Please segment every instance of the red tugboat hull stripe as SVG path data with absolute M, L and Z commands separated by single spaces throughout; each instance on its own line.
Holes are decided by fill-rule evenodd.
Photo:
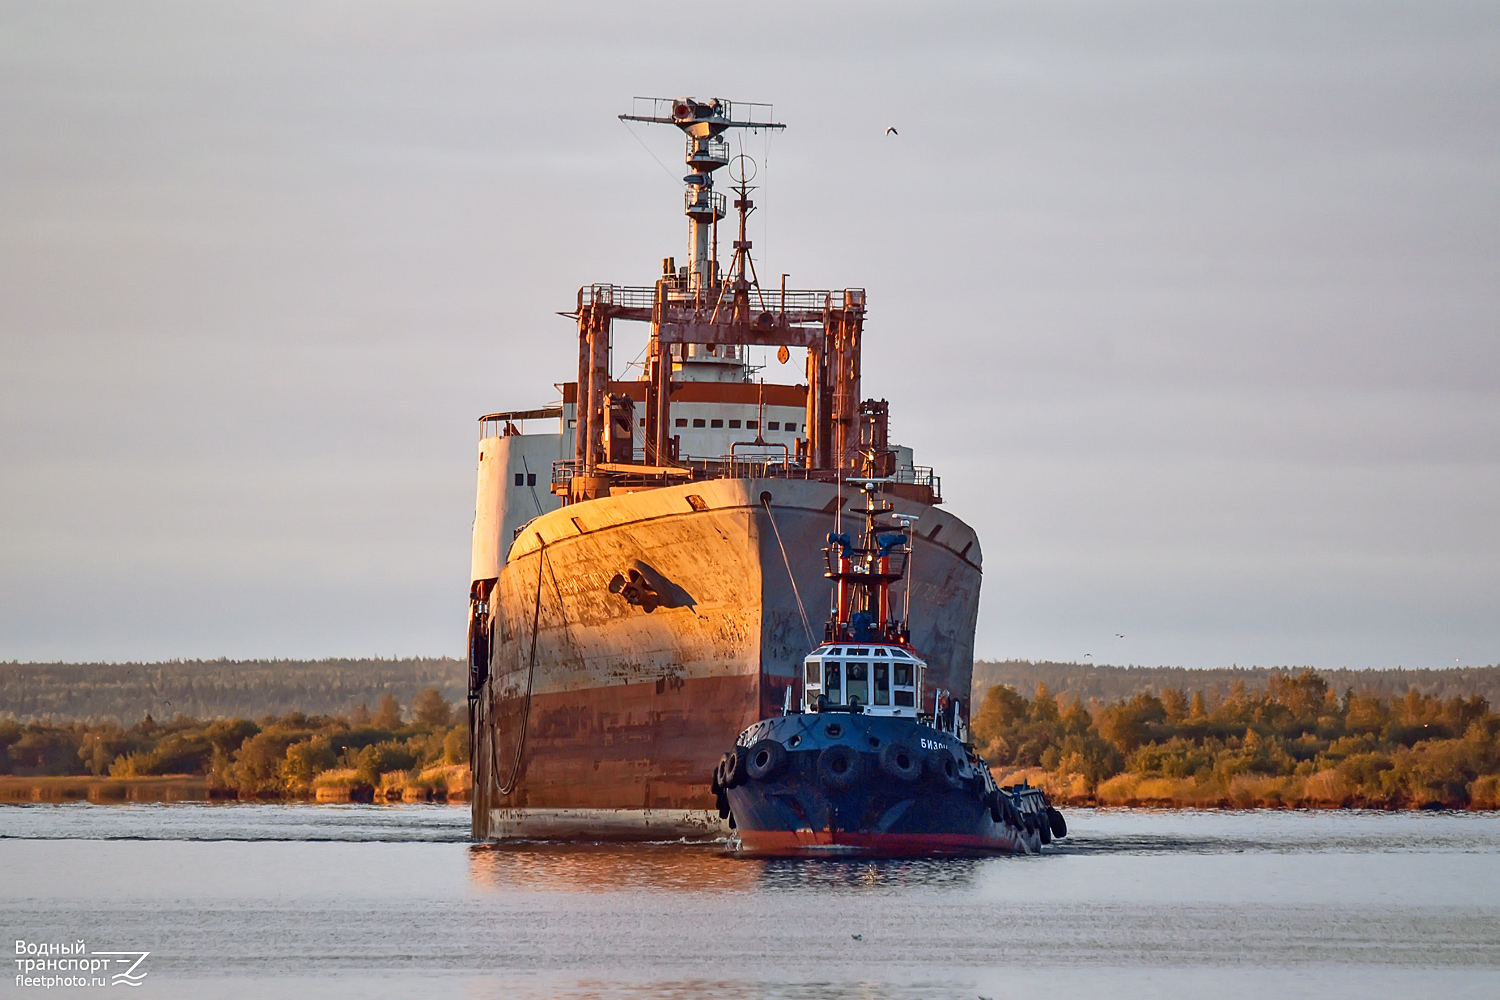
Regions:
M 794 856 L 801 857 L 849 855 L 862 856 L 902 857 L 1007 853 L 1027 853 L 1020 839 L 1009 840 L 969 834 L 899 834 L 815 831 L 805 829 L 792 831 L 770 830 L 756 831 L 740 830 L 740 854 L 766 856 Z

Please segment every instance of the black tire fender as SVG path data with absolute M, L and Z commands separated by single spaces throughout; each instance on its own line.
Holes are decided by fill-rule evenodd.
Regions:
M 819 781 L 824 787 L 835 790 L 842 790 L 853 786 L 861 777 L 862 765 L 860 756 L 854 748 L 846 744 L 834 744 L 827 747 L 819 753 L 816 769 Z
M 902 782 L 909 783 L 917 780 L 922 775 L 922 760 L 908 745 L 898 742 L 893 742 L 886 745 L 881 751 L 879 759 L 881 770 L 890 777 Z
M 724 760 L 722 785 L 726 788 L 734 788 L 743 783 L 746 776 L 746 762 L 747 753 L 743 748 L 737 747 L 726 755 Z
M 1047 816 L 1050 829 L 1054 838 L 1059 839 L 1063 838 L 1067 836 L 1067 826 L 1064 818 L 1058 810 L 1050 806 L 1047 809 Z
M 1003 795 L 997 790 L 992 789 L 986 793 L 984 801 L 989 811 L 992 821 L 998 824 L 1004 822 L 1005 814 L 1002 803 Z
M 928 752 L 924 759 L 923 768 L 930 782 L 941 788 L 961 789 L 965 786 L 959 774 L 959 764 L 952 754 L 945 750 L 933 750 Z
M 767 781 L 777 776 L 786 766 L 788 759 L 787 751 L 779 742 L 769 739 L 762 739 L 754 744 L 744 753 L 745 759 L 744 769 L 747 777 L 755 781 Z

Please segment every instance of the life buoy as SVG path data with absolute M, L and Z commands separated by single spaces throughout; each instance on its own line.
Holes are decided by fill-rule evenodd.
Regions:
M 921 760 L 911 748 L 903 743 L 893 742 L 885 746 L 881 751 L 879 760 L 882 771 L 898 781 L 909 783 L 915 781 L 921 776 L 922 766 Z
M 989 811 L 992 821 L 998 824 L 1003 822 L 1005 818 L 1004 808 L 1002 804 L 1003 796 L 998 790 L 990 789 L 985 796 L 985 803 Z
M 820 752 L 816 767 L 819 780 L 824 787 L 836 790 L 842 790 L 851 787 L 859 780 L 862 768 L 859 753 L 846 744 L 833 744 Z
M 1059 839 L 1063 838 L 1067 836 L 1067 825 L 1060 811 L 1050 806 L 1047 809 L 1047 815 L 1049 824 L 1053 837 Z
M 757 781 L 765 781 L 775 777 L 785 768 L 788 758 L 786 751 L 779 742 L 769 739 L 762 739 L 751 746 L 746 754 L 745 773 L 751 779 Z

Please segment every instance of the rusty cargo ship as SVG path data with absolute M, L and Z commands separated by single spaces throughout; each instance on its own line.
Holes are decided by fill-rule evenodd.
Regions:
M 708 783 L 722 752 L 745 728 L 801 699 L 802 663 L 818 644 L 832 593 L 820 556 L 826 538 L 861 499 L 849 477 L 879 475 L 896 512 L 915 524 L 906 580 L 911 640 L 926 653 L 928 688 L 969 691 L 981 574 L 980 544 L 968 524 L 941 508 L 941 480 L 890 438 L 887 401 L 862 398 L 861 354 L 867 305 L 864 289 L 761 288 L 745 223 L 753 209 L 753 163 L 730 155 L 726 132 L 782 129 L 765 105 L 683 99 L 641 101 L 625 120 L 675 126 L 685 138 L 688 263 L 667 258 L 651 285 L 585 284 L 575 300 L 578 370 L 551 405 L 481 416 L 469 612 L 469 709 L 474 777 L 473 834 L 476 839 L 716 839 L 729 833 Z M 612 370 L 612 332 L 621 321 L 646 324 L 650 334 L 637 379 L 617 378 Z M 775 349 L 778 366 L 796 371 L 791 352 L 806 356 L 800 379 L 768 382 L 750 349 Z M 730 211 L 714 175 L 729 166 L 736 238 L 721 264 L 717 229 Z

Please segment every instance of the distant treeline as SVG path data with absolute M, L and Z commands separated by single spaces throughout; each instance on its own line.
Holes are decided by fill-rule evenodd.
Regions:
M 1236 667 L 1209 669 L 1122 666 L 1011 660 L 975 662 L 972 693 L 977 703 L 991 687 L 1001 683 L 1029 696 L 1042 683 L 1055 695 L 1066 695 L 1086 703 L 1092 700 L 1108 703 L 1143 693 L 1159 695 L 1168 690 L 1199 691 L 1211 702 L 1227 698 L 1237 682 L 1250 692 L 1268 691 L 1272 676 L 1299 673 L 1305 668 Z M 1500 705 L 1500 665 L 1445 669 L 1325 669 L 1316 671 L 1332 691 L 1343 694 L 1351 690 L 1358 694 L 1389 699 L 1404 696 L 1409 690 L 1441 699 L 1479 695 L 1492 705 Z
M 981 698 L 971 719 L 974 742 L 1004 781 L 1031 780 L 1062 801 L 1111 805 L 1247 807 L 1500 808 L 1500 718 L 1482 695 L 1424 696 L 1412 685 L 1400 697 L 1337 691 L 1323 675 L 1306 671 L 1270 673 L 1262 689 L 1252 690 L 1243 678 L 1236 678 L 1221 697 L 1194 688 L 1199 672 L 1179 672 L 1181 686 L 1085 703 L 1078 693 L 1055 694 L 1042 682 L 1026 696 L 1011 685 L 994 685 Z
M 127 780 L 162 775 L 195 775 L 205 777 L 212 794 L 224 797 L 271 799 L 291 797 L 327 800 L 442 800 L 467 797 L 470 780 L 467 725 L 460 705 L 456 710 L 435 687 L 416 692 L 407 711 L 392 694 L 381 695 L 375 713 L 361 707 L 346 715 L 266 714 L 253 721 L 243 718 L 197 719 L 182 714 L 161 722 L 149 715 L 129 727 L 110 722 L 0 720 L 0 775 L 40 779 L 86 775 Z
M 466 666 L 463 660 L 448 658 L 374 659 L 276 660 L 186 660 L 149 663 L 0 663 L 0 716 L 26 721 L 32 719 L 111 721 L 131 726 L 148 715 L 169 719 L 179 715 L 203 719 L 278 716 L 299 712 L 311 715 L 348 715 L 363 706 L 370 711 L 387 695 L 408 706 L 422 689 L 435 688 L 448 701 L 462 701 L 466 693 Z

